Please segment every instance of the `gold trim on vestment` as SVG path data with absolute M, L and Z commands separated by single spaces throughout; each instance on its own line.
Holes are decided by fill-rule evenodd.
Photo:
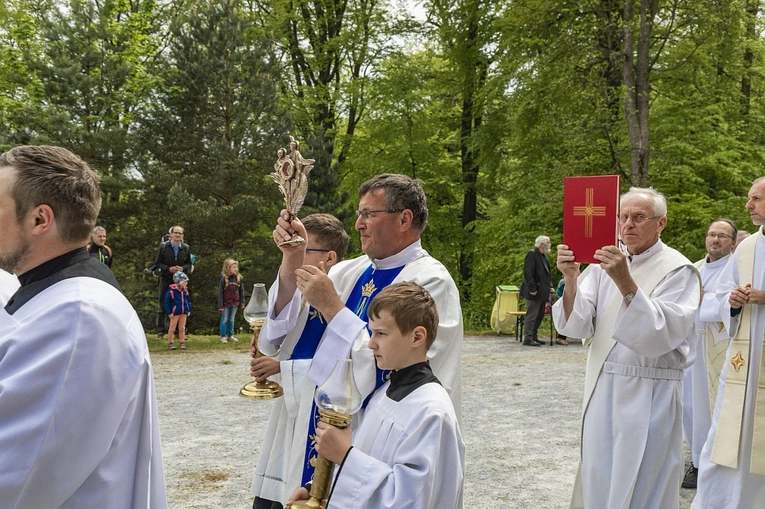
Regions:
M 735 469 L 739 467 L 739 456 L 748 377 L 751 336 L 751 304 L 743 306 L 737 336 L 731 340 L 728 353 L 730 359 L 726 367 L 726 375 L 721 410 L 719 414 L 718 423 L 710 458 L 713 463 Z M 750 470 L 752 474 L 765 475 L 765 409 L 765 389 L 756 393 Z M 756 247 L 760 232 L 744 240 L 738 247 L 735 254 L 738 258 L 739 285 L 743 287 L 752 283 L 753 279 Z M 765 369 L 760 369 L 758 387 L 762 388 L 765 384 Z

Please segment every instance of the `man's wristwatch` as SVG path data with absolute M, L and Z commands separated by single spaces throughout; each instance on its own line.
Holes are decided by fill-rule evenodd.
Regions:
M 624 301 L 626 305 L 628 305 L 632 302 L 636 295 L 636 292 L 629 292 L 629 293 L 623 296 Z

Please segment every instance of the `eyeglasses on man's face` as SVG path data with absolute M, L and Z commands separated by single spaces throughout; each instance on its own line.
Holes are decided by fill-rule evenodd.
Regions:
M 727 238 L 732 240 L 733 238 L 734 237 L 725 234 L 717 233 L 707 233 L 706 237 L 712 239 L 718 239 L 723 240 Z
M 384 213 L 397 213 L 402 211 L 406 209 L 393 209 L 371 210 L 366 209 L 362 210 L 356 210 L 355 213 L 357 218 L 361 218 L 364 220 L 368 220 L 373 217 L 375 217 L 375 214 Z
M 656 219 L 662 216 L 655 216 L 649 217 L 641 214 L 630 215 L 624 214 L 619 216 L 619 220 L 620 224 L 626 224 L 631 219 L 634 225 L 639 225 L 645 222 L 650 219 Z

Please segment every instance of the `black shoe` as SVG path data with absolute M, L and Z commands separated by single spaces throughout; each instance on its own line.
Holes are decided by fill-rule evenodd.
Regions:
M 691 463 L 685 474 L 684 478 L 682 482 L 682 488 L 695 489 L 697 488 L 698 468 L 694 467 Z
M 542 343 L 532 340 L 530 341 L 524 340 L 522 344 L 525 346 L 532 346 L 537 347 L 541 346 Z
M 539 346 L 546 344 L 544 342 L 537 339 L 532 340 Z

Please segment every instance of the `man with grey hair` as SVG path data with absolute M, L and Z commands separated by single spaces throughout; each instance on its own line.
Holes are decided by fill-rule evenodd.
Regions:
M 738 246 L 745 239 L 751 235 L 749 232 L 740 230 L 737 234 L 735 245 Z M 733 250 L 735 253 L 735 246 Z
M 543 344 L 538 338 L 537 334 L 545 313 L 545 306 L 554 290 L 552 286 L 551 272 L 547 256 L 551 248 L 551 242 L 548 236 L 541 235 L 536 238 L 535 247 L 526 254 L 524 265 L 524 277 L 519 294 L 525 299 L 526 309 L 526 314 L 524 318 L 524 336 L 523 345 L 537 347 Z M 558 344 L 567 344 L 564 340 L 558 339 Z
M 584 343 L 589 349 L 585 382 L 580 464 L 571 508 L 679 508 L 679 487 L 682 474 L 682 370 L 692 362 L 688 340 L 699 303 L 700 287 L 698 273 L 689 260 L 659 240 L 667 222 L 665 198 L 652 188 L 633 188 L 621 197 L 619 223 L 624 249 L 609 245 L 596 251 L 595 258 L 601 263 L 592 265 L 581 279 L 579 263 L 567 245 L 558 246 L 557 265 L 566 281 L 563 296 L 553 307 L 553 317 L 558 330 L 569 337 L 590 338 Z
M 0 239 L 0 269 L 17 274 L 21 285 L 0 311 L 0 498 L 3 508 L 66 508 L 161 509 L 167 507 L 153 375 L 145 334 L 137 314 L 121 292 L 112 272 L 103 264 L 89 256 L 84 246 L 99 214 L 101 199 L 97 176 L 84 161 L 64 148 L 45 146 L 20 146 L 0 155 L 0 222 L 4 229 Z
M 105 244 L 106 238 L 106 229 L 102 226 L 95 226 L 91 232 L 91 242 L 86 247 L 90 256 L 97 259 L 106 265 L 111 269 L 113 260 L 112 249 Z

